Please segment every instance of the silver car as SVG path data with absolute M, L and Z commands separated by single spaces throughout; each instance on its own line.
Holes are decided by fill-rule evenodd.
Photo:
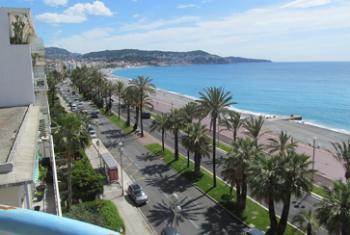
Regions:
M 131 198 L 135 203 L 135 204 L 140 205 L 147 203 L 148 199 L 148 197 L 139 184 L 135 183 L 134 183 L 130 185 L 129 185 L 128 189 L 128 193 Z

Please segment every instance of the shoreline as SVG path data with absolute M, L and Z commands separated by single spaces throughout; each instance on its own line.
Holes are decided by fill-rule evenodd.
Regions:
M 341 129 L 332 127 L 325 125 L 306 120 L 297 121 L 295 120 L 287 120 L 291 116 L 274 114 L 256 112 L 248 110 L 240 109 L 233 107 L 229 107 L 229 109 L 240 113 L 244 115 L 263 116 L 266 120 L 279 121 L 277 120 L 295 123 L 301 125 L 308 126 L 312 128 L 317 128 L 347 136 L 350 138 L 350 130 Z M 114 75 L 113 72 L 126 68 L 114 67 L 116 68 L 111 68 L 101 70 L 105 74 L 107 79 L 114 78 L 112 79 L 120 79 L 124 81 L 128 81 L 132 78 L 123 77 Z M 168 93 L 180 97 L 188 99 L 188 102 L 198 100 L 198 97 L 196 97 L 174 91 L 171 91 L 160 88 L 156 88 L 157 91 L 163 93 Z M 139 68 L 141 66 L 131 66 L 126 69 Z

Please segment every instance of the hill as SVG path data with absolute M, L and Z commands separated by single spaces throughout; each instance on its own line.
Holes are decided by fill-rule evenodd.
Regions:
M 239 57 L 222 57 L 205 52 L 200 50 L 184 52 L 160 51 L 155 50 L 153 51 L 138 50 L 134 49 L 112 50 L 108 50 L 93 52 L 82 54 L 72 53 L 64 49 L 54 47 L 46 48 L 46 57 L 50 59 L 74 59 L 92 61 L 117 62 L 122 61 L 132 63 L 140 63 L 153 65 L 172 64 L 224 64 L 233 63 L 256 62 L 272 62 L 269 60 L 255 59 L 251 59 Z

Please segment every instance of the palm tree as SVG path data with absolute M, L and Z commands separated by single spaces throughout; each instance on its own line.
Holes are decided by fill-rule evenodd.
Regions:
M 253 139 L 257 145 L 258 143 L 258 139 L 265 133 L 261 133 L 264 122 L 264 118 L 261 116 L 256 117 L 252 116 L 249 116 L 245 121 L 243 125 L 245 129 L 246 129 L 248 133 L 247 133 L 249 137 L 253 138 Z
M 123 91 L 122 98 L 127 109 L 127 115 L 126 126 L 130 127 L 130 109 L 133 105 L 134 108 L 137 104 L 137 102 L 135 94 L 134 87 L 130 86 L 127 86 Z
M 277 226 L 278 226 L 274 202 L 279 196 L 279 180 L 280 182 L 279 172 L 281 168 L 281 164 L 282 158 L 275 156 L 268 156 L 260 155 L 252 161 L 250 168 L 251 174 L 249 178 L 249 183 L 252 194 L 258 198 L 258 199 L 266 201 L 268 207 L 270 223 L 270 227 L 266 234 L 276 235 L 277 230 Z
M 326 194 L 322 201 L 318 204 L 319 208 L 316 209 L 316 215 L 319 220 L 321 224 L 325 226 L 330 234 L 335 234 L 350 235 L 350 182 L 348 179 L 345 183 L 339 180 L 338 180 L 333 183 L 333 188 L 331 189 L 324 187 Z
M 118 117 L 120 118 L 121 103 L 121 99 L 122 99 L 125 88 L 124 82 L 120 81 L 117 81 L 116 85 L 115 83 L 115 92 L 118 98 Z
M 169 119 L 167 114 L 163 114 L 163 113 L 160 115 L 155 115 L 151 125 L 150 128 L 150 130 L 151 132 L 156 130 L 161 131 L 162 137 L 162 150 L 164 153 L 165 149 L 164 144 L 164 139 L 166 131 L 166 130 L 169 126 Z
M 236 188 L 236 197 L 238 208 L 242 211 L 245 209 L 247 193 L 247 187 L 248 169 L 252 160 L 259 154 L 259 149 L 251 139 L 246 138 L 244 139 L 238 139 L 238 141 L 233 144 L 233 149 L 228 155 L 229 157 L 225 159 L 224 168 L 222 172 L 223 178 L 230 182 L 231 190 L 230 192 L 232 193 L 232 189 L 235 184 Z
M 206 156 L 210 156 L 210 141 L 207 135 L 207 131 L 206 127 L 198 122 L 199 123 L 193 123 L 188 125 L 187 127 L 188 131 L 188 135 L 185 136 L 182 140 L 182 144 L 192 152 L 194 153 L 194 163 L 195 161 L 194 172 L 195 176 L 198 177 L 200 176 L 200 171 L 201 161 L 202 157 Z
M 169 115 L 168 120 L 168 126 L 167 124 L 168 129 L 172 131 L 174 136 L 174 154 L 175 160 L 178 160 L 179 158 L 179 154 L 178 137 L 180 129 L 183 127 L 183 121 L 181 113 L 179 109 L 173 109 Z
M 270 228 L 266 234 L 270 234 L 275 235 L 280 234 L 284 234 L 287 225 L 292 194 L 293 195 L 300 198 L 303 193 L 309 194 L 312 188 L 312 176 L 314 173 L 310 166 L 311 162 L 308 156 L 302 154 L 298 154 L 294 152 L 289 152 L 284 156 L 277 155 L 265 156 L 258 156 L 252 163 L 250 169 L 252 173 L 249 179 L 250 186 L 253 195 L 257 196 L 259 199 L 263 199 L 267 202 L 269 210 Z M 283 206 L 282 207 L 281 218 L 278 220 L 275 213 L 275 207 L 274 202 L 281 201 Z
M 320 228 L 318 219 L 314 216 L 314 214 L 312 210 L 308 210 L 310 211 L 302 211 L 293 218 L 292 222 L 297 224 L 302 230 L 307 232 L 307 235 L 316 235 L 320 232 L 319 231 Z
M 221 125 L 225 126 L 227 130 L 231 130 L 233 135 L 233 142 L 236 142 L 237 138 L 237 134 L 240 128 L 243 124 L 242 118 L 240 113 L 233 111 L 229 111 L 224 117 L 220 124 Z
M 313 184 L 313 176 L 315 171 L 310 167 L 311 164 L 310 157 L 304 154 L 298 154 L 292 151 L 287 153 L 284 157 L 284 163 L 281 167 L 280 172 L 282 182 L 280 186 L 280 191 L 281 193 L 280 198 L 283 202 L 283 206 L 280 220 L 279 222 L 277 234 L 282 234 L 285 232 L 288 220 L 289 212 L 291 201 L 292 194 L 296 197 L 301 197 L 304 193 L 308 194 L 311 192 Z
M 136 95 L 138 96 L 139 104 L 139 109 L 141 120 L 140 118 L 141 132 L 141 137 L 145 136 L 144 135 L 143 130 L 143 121 L 142 117 L 143 109 L 145 101 L 145 98 L 147 95 L 155 92 L 155 86 L 156 85 L 152 84 L 152 79 L 142 76 L 138 76 L 137 78 L 132 80 L 130 83 L 131 85 L 135 87 L 136 91 Z
M 87 126 L 76 114 L 71 113 L 63 115 L 60 121 L 61 125 L 56 131 L 56 139 L 58 143 L 64 150 L 64 156 L 67 161 L 67 170 L 68 176 L 67 180 L 68 190 L 68 210 L 70 209 L 72 202 L 72 164 L 75 156 L 80 150 L 85 148 L 89 144 L 90 138 L 87 130 Z
M 346 143 L 346 141 L 339 143 L 332 143 L 333 146 L 336 152 L 336 156 L 338 160 L 343 162 L 345 170 L 346 170 L 345 177 L 348 181 L 350 178 L 350 138 Z
M 278 139 L 272 138 L 270 138 L 268 139 L 269 143 L 266 147 L 269 151 L 270 154 L 275 153 L 281 154 L 282 155 L 286 155 L 288 152 L 293 151 L 294 151 L 297 146 L 297 143 L 291 140 L 294 139 L 284 131 L 281 131 L 280 136 L 279 134 Z
M 180 109 L 183 116 L 184 124 L 185 126 L 192 123 L 194 119 L 196 119 L 200 117 L 199 115 L 198 104 L 195 102 L 190 102 Z M 190 163 L 190 150 L 191 149 L 187 148 L 187 167 L 189 167 Z M 188 134 L 189 128 L 185 128 L 184 132 L 185 131 L 188 136 Z
M 229 106 L 233 104 L 232 97 L 230 92 L 225 92 L 224 88 L 210 87 L 199 93 L 200 97 L 200 100 L 198 100 L 200 107 L 206 115 L 210 114 L 211 123 L 213 128 L 212 137 L 212 148 L 213 168 L 213 187 L 216 187 L 216 133 L 217 119 L 220 114 Z

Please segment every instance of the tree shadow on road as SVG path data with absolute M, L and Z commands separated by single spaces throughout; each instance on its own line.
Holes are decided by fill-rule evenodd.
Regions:
M 171 169 L 167 166 L 163 164 L 153 164 L 155 165 L 150 165 L 145 167 L 140 170 L 144 176 L 145 174 L 149 175 L 157 175 L 155 174 L 161 175 L 166 172 L 170 170 Z
M 243 231 L 245 227 L 241 222 L 236 219 L 222 208 L 218 205 L 214 205 L 214 206 L 208 208 L 206 212 L 205 213 L 205 219 L 206 223 L 201 224 L 201 229 L 200 234 L 211 235 L 231 235 L 238 234 L 236 235 L 242 234 Z
M 145 155 L 144 153 L 141 155 L 136 156 L 137 159 L 140 160 L 147 162 L 148 161 L 152 161 L 160 158 L 158 158 L 158 157 L 154 155 L 147 152 Z
M 150 214 L 148 217 L 151 223 L 157 226 L 161 225 L 162 223 L 174 225 L 178 225 L 184 221 L 189 220 L 196 221 L 199 214 L 203 214 L 205 207 L 200 205 L 200 204 L 190 200 L 186 197 L 176 202 L 178 203 L 173 203 L 169 201 L 165 201 L 163 200 L 154 205 L 152 209 L 149 210 Z
M 192 182 L 191 182 L 182 176 L 178 174 L 175 174 L 170 176 L 161 174 L 157 174 L 156 176 L 155 174 L 153 178 L 148 178 L 144 181 L 149 185 L 152 186 L 157 187 L 161 190 L 166 193 L 172 193 L 175 191 L 182 192 L 192 186 Z

